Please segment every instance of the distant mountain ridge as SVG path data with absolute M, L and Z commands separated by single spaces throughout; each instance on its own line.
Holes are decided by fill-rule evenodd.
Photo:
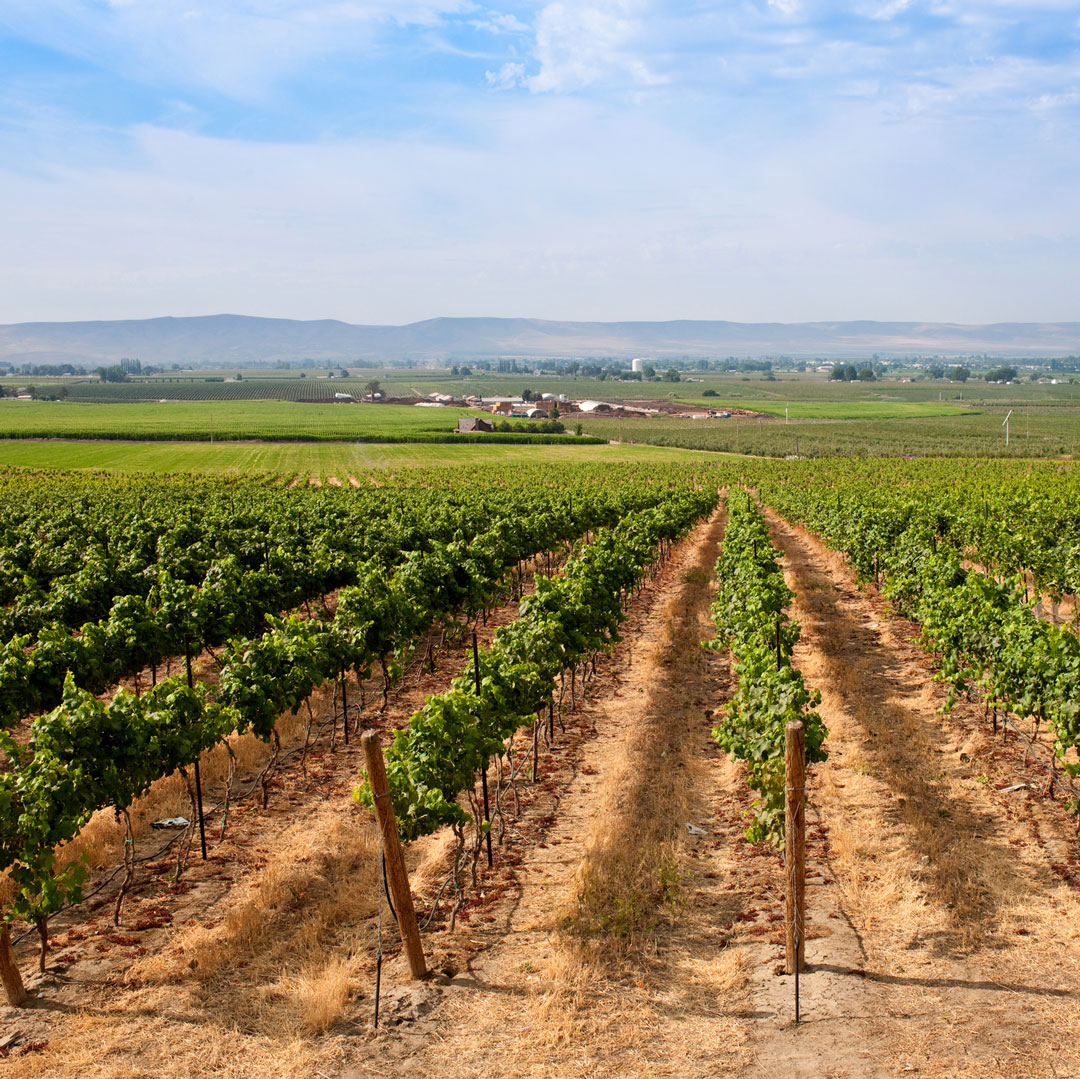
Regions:
M 144 364 L 237 366 L 308 359 L 337 366 L 360 360 L 391 364 L 413 361 L 506 357 L 578 359 L 643 356 L 654 358 L 787 355 L 832 358 L 879 355 L 1059 355 L 1080 353 L 1080 322 L 969 324 L 855 321 L 800 323 L 741 323 L 725 321 L 680 320 L 657 322 L 580 322 L 517 318 L 437 318 L 404 325 L 355 325 L 336 320 L 304 321 L 224 314 L 220 315 L 108 321 L 19 323 L 0 326 L 0 359 L 13 364 L 36 363 L 111 364 L 123 357 L 138 357 Z

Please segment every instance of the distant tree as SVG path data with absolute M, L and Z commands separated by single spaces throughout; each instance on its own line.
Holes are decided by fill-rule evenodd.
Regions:
M 96 369 L 96 373 L 102 382 L 109 383 L 117 383 L 129 381 L 128 374 L 120 365 L 114 365 L 110 367 L 100 367 Z
M 235 381 L 240 382 L 238 381 L 243 381 L 243 377 L 242 373 L 238 372 L 235 376 Z
M 460 377 L 464 378 L 468 378 L 472 376 L 472 370 L 467 366 L 461 366 L 460 371 Z
M 522 392 L 521 397 L 524 402 L 531 402 L 534 398 L 533 391 L 529 388 L 525 388 Z
M 374 395 L 380 391 L 380 381 L 377 379 L 371 379 L 366 383 L 364 388 L 371 401 L 374 402 Z
M 943 365 L 935 365 L 937 364 L 929 366 L 928 371 L 929 377 L 936 380 L 944 378 L 946 373 Z
M 844 381 L 856 381 L 858 378 L 858 369 L 853 365 L 845 365 L 844 372 Z
M 872 368 L 868 365 L 858 370 L 858 379 L 861 381 L 875 381 L 876 377 Z
M 551 409 L 550 414 L 552 420 L 558 420 L 560 415 L 559 409 L 557 404 L 553 404 Z
M 832 369 L 829 376 L 829 380 L 846 381 L 845 368 L 843 364 L 837 364 Z
M 677 382 L 681 380 L 680 372 L 676 368 L 672 367 L 664 371 L 663 380 L 669 382 Z
M 954 367 L 950 375 L 951 381 L 966 382 L 970 376 L 971 372 L 966 366 L 959 366 Z
M 1017 379 L 1017 368 L 1010 366 L 1002 366 L 987 372 L 984 376 L 985 380 L 989 382 L 1008 382 Z
M 344 367 L 340 369 L 340 377 L 345 378 L 349 377 L 349 373 L 348 369 Z
M 712 388 L 708 388 L 703 391 L 702 397 L 717 397 L 718 393 L 716 389 Z
M 450 373 L 452 377 L 459 377 L 460 373 L 460 369 L 456 364 L 450 368 Z
M 655 367 L 651 365 L 645 365 L 642 372 L 645 378 L 652 379 L 656 377 L 657 373 Z

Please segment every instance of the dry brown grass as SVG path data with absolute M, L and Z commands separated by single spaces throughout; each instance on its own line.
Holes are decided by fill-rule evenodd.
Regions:
M 298 1035 L 328 1028 L 340 1018 L 359 968 L 348 956 L 363 944 L 364 956 L 370 955 L 371 922 L 378 896 L 378 846 L 376 830 L 369 820 L 328 807 L 314 820 L 294 827 L 283 836 L 273 861 L 246 892 L 232 903 L 219 923 L 210 927 L 195 924 L 177 933 L 165 950 L 134 965 L 127 979 L 134 984 L 196 983 L 203 1000 L 221 1019 L 253 1033 Z
M 144 1013 L 136 1024 L 108 1010 L 74 1016 L 63 1040 L 50 1042 L 42 1051 L 10 1060 L 4 1070 L 20 1079 L 57 1079 L 71 1076 L 80 1079 L 162 1079 L 166 1077 L 212 1076 L 216 1079 L 251 1079 L 254 1075 L 280 1079 L 309 1079 L 320 1074 L 328 1074 L 342 1056 L 341 1042 L 331 1039 L 316 1042 L 302 1038 L 242 1037 L 227 1029 L 200 1022 L 197 1015 L 179 1011 L 173 1001 L 159 995 L 143 997 Z
M 709 572 L 700 562 L 683 571 L 681 583 L 657 615 L 662 628 L 659 644 L 635 676 L 647 688 L 640 715 L 608 765 L 608 775 L 578 874 L 573 904 L 564 921 L 565 930 L 576 937 L 602 936 L 610 949 L 644 944 L 661 918 L 677 909 L 680 893 L 680 835 L 696 797 L 691 780 L 697 755 L 692 733 L 701 725 L 700 712 L 687 701 L 687 656 L 700 667 L 701 641 L 706 634 L 703 619 L 709 593 Z M 712 526 L 713 545 L 706 545 L 703 563 L 713 557 L 720 524 L 718 517 Z

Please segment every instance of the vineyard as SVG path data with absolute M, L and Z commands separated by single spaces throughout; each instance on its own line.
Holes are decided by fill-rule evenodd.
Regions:
M 1064 462 L 749 459 L 574 463 L 545 462 L 383 470 L 320 486 L 277 478 L 23 473 L 0 474 L 0 845 L 4 874 L 0 959 L 13 1075 L 83 1075 L 93 1045 L 93 1074 L 116 1076 L 178 1068 L 190 1074 L 375 1075 L 403 1051 L 421 1071 L 509 1074 L 526 1053 L 560 1074 L 770 1073 L 814 1074 L 827 1053 L 839 1075 L 1066 1075 L 1080 979 L 1080 754 L 1080 473 Z M 809 930 L 803 1026 L 791 1023 L 791 979 L 773 972 L 784 940 L 785 729 L 797 720 L 805 732 Z M 372 809 L 377 799 L 357 748 L 363 731 L 377 731 L 432 978 L 411 987 Z M 973 1047 L 955 1049 L 956 1024 L 967 1024 Z

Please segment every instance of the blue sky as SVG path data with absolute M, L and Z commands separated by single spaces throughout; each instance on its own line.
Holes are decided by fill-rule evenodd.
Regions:
M 445 0 L 5 0 L 0 7 L 0 322 L 234 312 L 392 324 L 440 315 L 513 315 L 575 319 L 723 318 L 758 322 L 873 318 L 984 322 L 1080 319 L 1080 3 L 953 0 L 662 2 L 606 0 L 490 4 Z

